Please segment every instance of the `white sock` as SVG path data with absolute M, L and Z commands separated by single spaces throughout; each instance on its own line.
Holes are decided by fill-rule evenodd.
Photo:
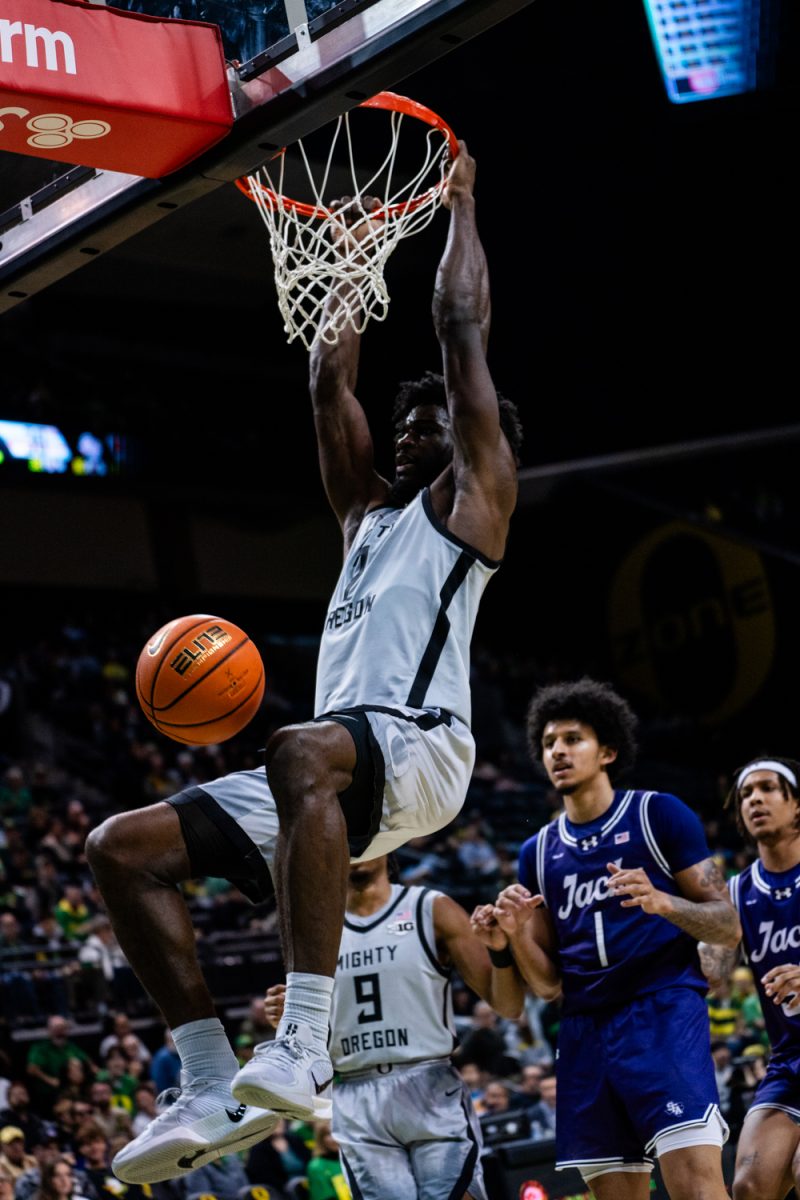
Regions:
M 278 1036 L 285 1034 L 287 1023 L 304 1023 L 311 1029 L 316 1047 L 327 1051 L 331 1003 L 334 981 L 332 977 L 295 972 L 287 973 L 284 1011 L 278 1030 Z
M 188 1079 L 201 1078 L 230 1082 L 238 1070 L 239 1065 L 220 1020 L 215 1017 L 188 1022 L 172 1030 L 174 1042 L 181 1061 L 182 1069 Z

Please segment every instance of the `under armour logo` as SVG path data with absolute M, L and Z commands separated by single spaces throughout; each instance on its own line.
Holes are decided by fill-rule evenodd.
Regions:
M 777 888 L 773 889 L 773 896 L 775 900 L 785 899 L 791 896 L 792 890 L 789 886 L 784 888 Z
M 596 835 L 591 837 L 585 838 L 580 841 L 580 846 L 582 850 L 587 851 L 599 845 L 599 839 Z

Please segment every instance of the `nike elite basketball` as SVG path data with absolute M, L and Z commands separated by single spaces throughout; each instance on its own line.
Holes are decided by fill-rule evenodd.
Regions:
M 174 619 L 158 630 L 141 651 L 136 670 L 136 691 L 141 708 L 150 722 L 162 733 L 178 742 L 197 745 L 219 743 L 233 736 L 247 725 L 259 708 L 265 688 L 263 663 L 258 650 L 247 634 L 231 622 L 219 617 L 197 614 Z

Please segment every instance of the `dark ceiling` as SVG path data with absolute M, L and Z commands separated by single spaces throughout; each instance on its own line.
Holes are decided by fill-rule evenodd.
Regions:
M 794 315 L 787 297 L 797 277 L 795 164 L 798 104 L 793 15 L 783 11 L 776 87 L 760 94 L 677 107 L 666 101 L 641 0 L 574 0 L 570 5 L 541 0 L 402 83 L 399 89 L 441 112 L 478 159 L 478 219 L 492 274 L 494 314 L 490 359 L 497 385 L 519 403 L 527 424 L 525 466 L 774 424 L 792 416 Z M 141 468 L 197 488 L 320 497 L 305 387 L 307 354 L 299 344 L 287 346 L 277 311 L 266 239 L 254 208 L 231 186 L 198 201 L 0 318 L 3 416 L 121 429 L 142 447 Z M 375 419 L 385 412 L 396 383 L 438 362 L 429 313 L 434 270 L 445 236 L 447 215 L 439 214 L 431 229 L 398 249 L 387 271 L 393 302 L 386 324 L 371 326 L 364 337 L 360 395 Z

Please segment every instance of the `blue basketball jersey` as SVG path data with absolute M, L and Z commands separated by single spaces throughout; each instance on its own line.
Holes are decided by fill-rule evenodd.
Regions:
M 697 816 L 675 796 L 653 792 L 616 791 L 610 809 L 591 822 L 574 825 L 564 813 L 523 845 L 520 856 L 519 881 L 534 894 L 542 894 L 556 930 L 564 999 L 563 1010 L 566 1015 L 620 1005 L 662 988 L 685 985 L 705 994 L 708 987 L 699 965 L 696 941 L 664 918 L 648 914 L 638 907 L 621 908 L 621 899 L 609 894 L 607 863 L 613 862 L 623 869 L 642 867 L 655 887 L 674 896 L 680 894 L 673 875 L 710 857 L 703 828 Z
M 764 991 L 761 979 L 772 967 L 800 962 L 800 864 L 785 872 L 775 873 L 766 870 L 759 860 L 729 881 L 731 897 L 739 913 L 743 932 L 743 945 L 747 960 L 752 970 L 762 1007 L 767 1031 L 774 1055 L 800 1053 L 800 996 L 792 997 L 779 1006 Z

